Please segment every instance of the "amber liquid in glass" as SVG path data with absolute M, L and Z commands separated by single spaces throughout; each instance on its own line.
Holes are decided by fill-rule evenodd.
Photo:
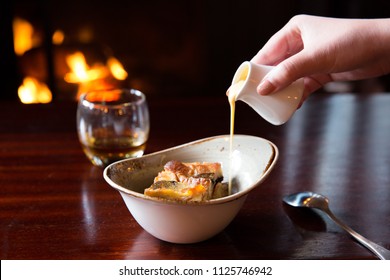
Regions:
M 99 138 L 88 137 L 86 142 L 81 144 L 84 151 L 90 160 L 96 165 L 102 166 L 106 166 L 111 163 L 125 158 L 138 157 L 143 155 L 147 143 L 140 143 L 138 138 L 132 137 Z

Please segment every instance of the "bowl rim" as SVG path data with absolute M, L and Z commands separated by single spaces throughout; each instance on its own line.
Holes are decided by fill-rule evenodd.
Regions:
M 135 158 L 130 158 L 117 161 L 104 168 L 103 177 L 110 186 L 120 192 L 131 196 L 140 199 L 161 204 L 181 205 L 186 206 L 190 205 L 197 206 L 213 205 L 227 203 L 234 200 L 240 199 L 261 184 L 270 174 L 279 158 L 279 150 L 276 145 L 267 139 L 261 137 L 242 134 L 234 134 L 234 137 L 247 138 L 255 138 L 267 142 L 273 148 L 273 155 L 270 159 L 266 170 L 260 178 L 249 187 L 242 191 L 220 198 L 200 202 L 192 201 L 183 202 L 177 201 L 171 201 L 166 199 L 155 197 L 150 197 L 140 193 L 121 186 L 114 182 L 108 175 L 109 169 L 113 166 L 122 162 L 131 161 L 135 161 L 171 151 L 183 148 L 184 147 L 198 144 L 222 138 L 230 137 L 229 133 L 224 135 L 220 135 L 208 137 L 192 141 L 172 147 Z

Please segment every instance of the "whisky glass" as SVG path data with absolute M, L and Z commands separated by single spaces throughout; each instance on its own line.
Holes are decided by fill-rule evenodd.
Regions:
M 111 90 L 91 91 L 80 96 L 77 111 L 77 126 L 78 136 L 84 152 L 90 161 L 95 165 L 104 167 L 116 161 L 127 158 L 143 156 L 149 134 L 150 127 L 149 112 L 145 95 L 140 91 L 133 89 L 113 89 Z

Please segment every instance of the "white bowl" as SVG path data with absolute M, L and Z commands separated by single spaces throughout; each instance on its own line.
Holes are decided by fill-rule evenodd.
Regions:
M 113 163 L 105 168 L 104 177 L 108 184 L 119 191 L 127 207 L 134 218 L 147 232 L 159 239 L 174 243 L 193 243 L 202 241 L 212 237 L 222 231 L 234 218 L 243 204 L 249 192 L 260 184 L 270 173 L 278 159 L 278 148 L 269 141 L 259 137 L 244 135 L 234 135 L 232 161 L 230 161 L 230 135 L 221 135 L 192 142 L 151 154 L 138 158 L 127 159 Z M 157 173 L 163 169 L 164 164 L 172 159 L 184 162 L 221 162 L 225 183 L 229 180 L 231 170 L 232 178 L 233 193 L 229 196 L 204 202 L 194 202 L 180 203 L 149 197 L 143 194 L 145 188 L 149 187 Z M 233 162 L 231 168 L 229 162 Z

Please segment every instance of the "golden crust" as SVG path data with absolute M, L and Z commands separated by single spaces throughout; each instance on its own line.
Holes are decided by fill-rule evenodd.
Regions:
M 162 198 L 170 200 L 181 201 L 205 201 L 213 198 L 214 188 L 216 184 L 223 180 L 222 169 L 220 163 L 195 162 L 191 163 L 184 163 L 172 160 L 165 164 L 163 171 L 159 172 L 155 178 L 153 183 L 149 188 L 145 189 L 144 194 L 149 196 Z M 217 197 L 223 196 L 220 188 L 218 186 L 218 193 Z

